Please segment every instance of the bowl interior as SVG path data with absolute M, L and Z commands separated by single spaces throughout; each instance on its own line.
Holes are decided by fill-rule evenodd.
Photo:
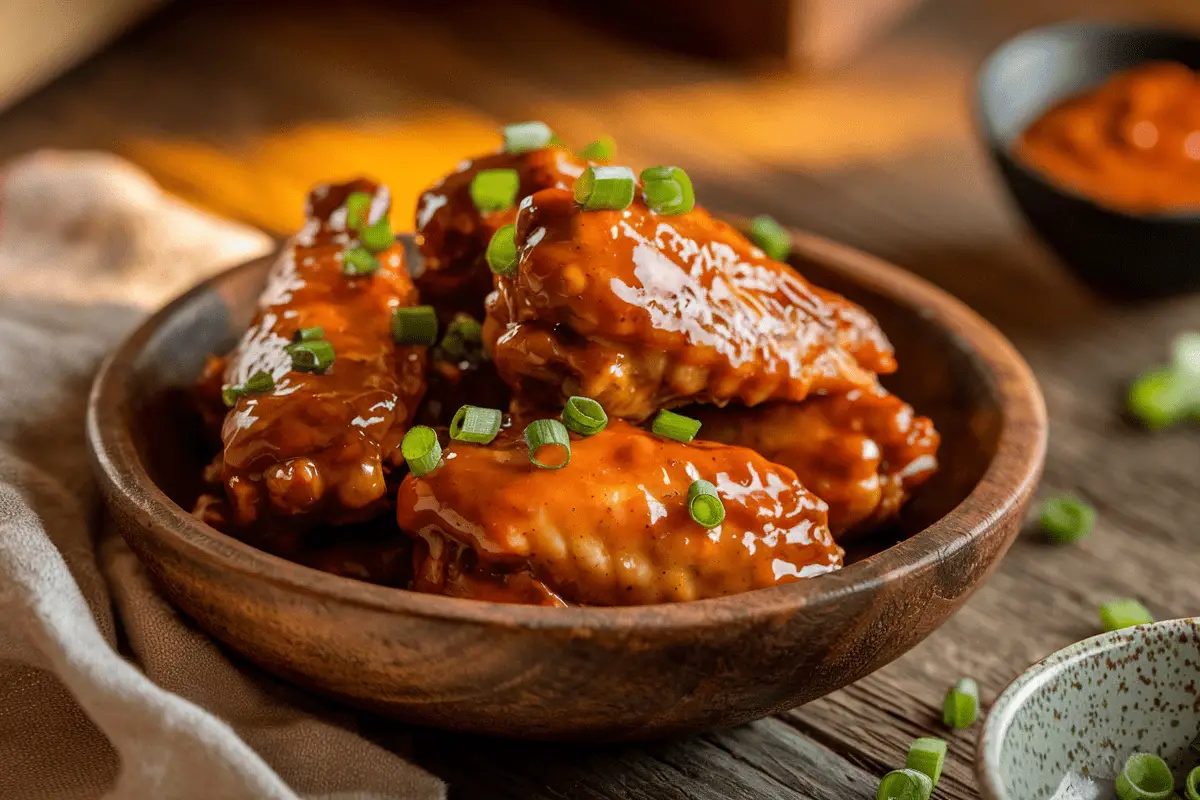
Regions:
M 1200 731 L 1200 697 L 1197 693 L 1197 675 L 1200 663 L 1200 619 L 1170 621 L 1095 637 L 1062 650 L 1024 673 L 997 701 L 987 722 L 982 745 L 985 783 L 996 800 L 1035 800 L 1115 797 L 1112 783 L 1128 756 L 1135 752 L 1154 752 L 1166 759 L 1180 778 L 1200 761 L 1200 757 L 1188 747 Z
M 823 258 L 804 258 L 802 253 L 796 265 L 814 282 L 845 295 L 873 312 L 892 339 L 902 368 L 884 382 L 923 414 L 931 416 L 944 437 L 940 458 L 955 468 L 941 470 L 891 526 L 849 547 L 847 562 L 860 561 L 928 526 L 955 508 L 978 484 L 995 455 L 1003 423 L 992 369 L 935 317 L 909 305 L 878 287 L 868 285 Z M 137 453 L 152 480 L 182 509 L 190 509 L 201 490 L 200 473 L 219 445 L 208 439 L 189 395 L 208 355 L 228 351 L 249 323 L 270 262 L 265 259 L 225 273 L 174 303 L 134 359 L 129 389 L 129 425 Z M 367 526 L 351 535 L 378 536 L 379 531 Z M 338 540 L 345 545 L 345 531 L 340 531 Z M 311 546 L 322 546 L 318 536 Z
M 1200 41 L 1181 32 L 1098 23 L 1068 23 L 1034 30 L 1007 42 L 989 58 L 981 73 L 979 85 L 979 105 L 983 123 L 994 142 L 1006 149 L 1039 116 L 1060 100 L 1100 83 L 1113 74 L 1149 61 L 1168 60 L 1180 62 L 1194 69 L 1200 69 Z

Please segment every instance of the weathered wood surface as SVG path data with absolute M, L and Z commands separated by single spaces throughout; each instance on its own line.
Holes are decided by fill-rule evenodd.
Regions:
M 738 213 L 766 212 L 900 263 L 956 294 L 994 321 L 1027 356 L 1043 384 L 1053 425 L 1043 495 L 1075 491 L 1099 506 L 1096 534 L 1076 548 L 1056 551 L 1029 535 L 1018 542 L 998 572 L 955 618 L 909 655 L 847 689 L 776 719 L 687 741 L 618 748 L 531 746 L 421 731 L 413 733 L 417 756 L 465 798 L 855 798 L 872 796 L 875 776 L 900 762 L 912 737 L 941 732 L 937 710 L 945 687 L 964 673 L 978 678 L 986 702 L 1030 662 L 1097 630 L 1096 605 L 1110 596 L 1137 595 L 1160 617 L 1200 614 L 1194 552 L 1200 526 L 1200 429 L 1149 436 L 1120 419 L 1121 387 L 1140 370 L 1162 358 L 1175 331 L 1200 327 L 1200 296 L 1125 308 L 1100 303 L 1070 282 L 1020 227 L 973 136 L 969 98 L 972 72 L 989 49 L 1020 28 L 1075 12 L 1150 16 L 1196 25 L 1200 14 L 1192 2 L 934 1 L 857 65 L 834 77 L 760 76 L 644 50 L 528 7 L 448 6 L 441 16 L 373 7 L 261 8 L 255 5 L 181 4 L 0 118 L 0 157 L 44 145 L 106 147 L 130 153 L 166 184 L 194 201 L 282 229 L 305 184 L 331 170 L 369 169 L 408 191 L 437 171 L 438 134 L 465 146 L 501 119 L 544 118 L 572 141 L 611 132 L 632 164 L 675 162 L 688 167 L 707 206 Z M 954 733 L 941 798 L 976 798 L 971 763 L 976 730 Z M 320 134 L 290 137 L 280 132 L 303 122 Z M 362 133 L 382 123 L 379 139 Z

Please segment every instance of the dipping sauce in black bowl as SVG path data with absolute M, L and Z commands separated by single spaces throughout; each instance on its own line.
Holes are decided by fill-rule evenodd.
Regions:
M 991 153 L 1015 201 L 1033 229 L 1078 277 L 1105 295 L 1121 298 L 1151 298 L 1200 289 L 1200 206 L 1153 207 L 1101 192 L 1085 193 L 1088 188 L 1077 180 L 1059 179 L 1018 155 L 1021 136 L 1047 113 L 1065 101 L 1100 86 L 1127 71 L 1152 62 L 1174 62 L 1194 70 L 1200 68 L 1200 39 L 1175 31 L 1081 22 L 1035 29 L 1006 42 L 987 59 L 979 75 L 977 97 L 980 126 Z

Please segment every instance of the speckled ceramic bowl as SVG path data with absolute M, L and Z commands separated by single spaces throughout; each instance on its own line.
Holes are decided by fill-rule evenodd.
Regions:
M 1129 755 L 1138 751 L 1157 753 L 1167 760 L 1179 778 L 1200 761 L 1188 747 L 1200 729 L 1200 618 L 1166 621 L 1093 637 L 1061 650 L 1027 670 L 1006 689 L 993 706 L 983 728 L 976 761 L 981 792 L 987 800 L 1106 800 L 1116 797 L 1112 781 Z

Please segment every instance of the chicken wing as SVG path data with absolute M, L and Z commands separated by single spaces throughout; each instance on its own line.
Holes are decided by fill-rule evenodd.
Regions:
M 651 212 L 639 198 L 625 211 L 584 211 L 565 189 L 544 189 L 524 199 L 517 218 L 518 267 L 513 275 L 497 278 L 497 291 L 489 300 L 485 340 L 502 376 L 518 396 L 562 400 L 579 393 L 598 400 L 611 415 L 639 422 L 661 408 L 696 402 L 754 405 L 770 400 L 800 401 L 811 392 L 841 392 L 874 384 L 875 375 L 896 369 L 890 344 L 868 312 L 837 295 L 814 287 L 788 266 L 771 260 L 733 228 L 699 209 L 672 217 Z
M 789 469 L 771 463 L 750 450 L 708 442 L 686 444 L 661 437 L 615 419 L 602 432 L 590 437 L 571 436 L 571 459 L 559 470 L 542 469 L 531 463 L 520 425 L 509 424 L 489 446 L 450 441 L 441 466 L 422 477 L 407 475 L 398 492 L 398 525 L 418 539 L 414 589 L 432 592 L 476 596 L 480 586 L 492 586 L 489 598 L 554 604 L 561 601 L 600 605 L 625 605 L 710 598 L 788 582 L 836 570 L 843 556 L 827 528 L 825 504 L 804 488 Z M 708 530 L 691 518 L 687 503 L 688 487 L 699 478 L 715 484 L 727 515 L 719 526 Z
M 938 467 L 936 454 L 940 438 L 929 418 L 916 415 L 911 406 L 880 388 L 855 390 L 842 395 L 811 397 L 799 404 L 775 403 L 752 408 L 693 408 L 686 413 L 703 421 L 699 437 L 753 449 L 767 459 L 793 469 L 802 483 L 829 505 L 829 526 L 835 535 L 868 530 L 896 515 L 913 490 L 930 478 Z
M 391 330 L 392 310 L 417 303 L 417 293 L 405 268 L 402 249 L 396 245 L 376 254 L 381 266 L 373 275 L 345 275 L 342 256 L 356 241 L 346 229 L 347 199 L 353 191 L 372 194 L 371 222 L 386 213 L 387 189 L 360 179 L 350 183 L 316 188 L 309 197 L 306 226 L 286 247 L 272 269 L 254 321 L 226 363 L 225 386 L 240 386 L 261 370 L 273 376 L 273 389 L 240 396 L 223 421 L 223 478 L 233 527 L 247 527 L 268 519 L 285 519 L 293 523 L 346 522 L 369 517 L 387 507 L 386 473 L 402 461 L 399 445 L 425 389 L 425 347 L 395 345 Z M 322 373 L 296 371 L 285 348 L 299 330 L 320 327 L 336 354 L 333 365 Z
M 497 229 L 514 221 L 517 207 L 502 211 L 480 212 L 475 205 L 470 194 L 471 180 L 481 171 L 495 169 L 514 169 L 519 177 L 518 199 L 539 190 L 553 187 L 570 188 L 588 163 L 562 147 L 551 146 L 518 154 L 496 153 L 461 162 L 458 169 L 421 194 L 417 205 L 416 224 L 424 264 L 415 281 L 421 293 L 428 301 L 474 314 L 481 313 L 484 297 L 493 290 L 493 277 L 484 259 L 486 247 Z

